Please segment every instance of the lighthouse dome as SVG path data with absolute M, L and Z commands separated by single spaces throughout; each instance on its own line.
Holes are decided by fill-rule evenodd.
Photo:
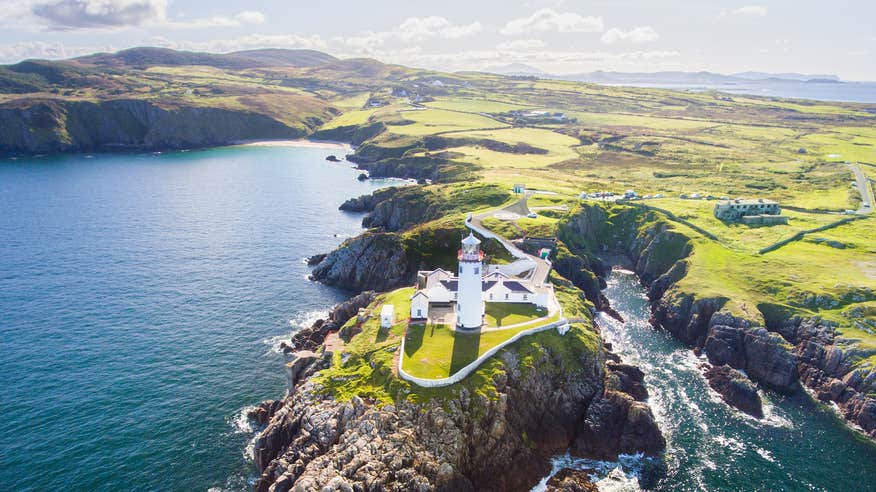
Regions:
M 472 247 L 477 246 L 481 243 L 481 241 L 475 237 L 471 232 L 469 236 L 462 240 L 462 245 L 464 246 L 468 246 Z

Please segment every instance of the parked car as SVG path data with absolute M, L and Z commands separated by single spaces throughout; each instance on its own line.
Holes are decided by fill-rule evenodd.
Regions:
M 529 212 L 531 213 L 527 214 L 527 217 L 533 219 L 537 218 L 539 216 L 534 212 Z

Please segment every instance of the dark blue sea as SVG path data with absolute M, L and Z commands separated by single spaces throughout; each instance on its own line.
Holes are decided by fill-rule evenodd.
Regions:
M 278 338 L 346 297 L 346 293 L 308 281 L 304 256 L 331 250 L 345 238 L 359 233 L 361 216 L 337 211 L 344 199 L 366 193 L 388 182 L 359 182 L 350 164 L 325 162 L 328 153 L 344 154 L 342 149 L 272 147 L 233 147 L 171 154 L 68 156 L 0 162 L 0 490 L 168 490 L 245 489 L 253 471 L 243 452 L 251 436 L 241 411 L 263 399 L 283 397 L 285 387 Z

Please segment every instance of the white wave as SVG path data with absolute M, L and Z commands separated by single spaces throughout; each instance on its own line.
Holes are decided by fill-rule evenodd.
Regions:
M 303 328 L 310 328 L 318 319 L 327 319 L 329 315 L 329 311 L 326 309 L 317 310 L 303 311 L 296 314 L 288 321 L 289 325 L 293 327 L 293 332 Z
M 267 356 L 283 354 L 283 350 L 282 347 L 283 343 L 289 343 L 291 338 L 289 334 L 285 334 L 281 335 L 278 335 L 271 337 L 266 338 L 262 340 L 262 343 L 268 346 L 268 350 L 262 355 Z
M 755 447 L 755 452 L 763 458 L 771 463 L 776 463 L 776 461 L 771 452 L 765 449 L 759 447 Z
M 233 428 L 236 433 L 250 433 L 255 431 L 255 427 L 253 421 L 248 417 L 248 413 L 257 408 L 251 405 L 243 408 L 236 413 L 234 417 L 232 417 L 230 422 Z
M 784 415 L 780 409 L 772 400 L 770 394 L 766 392 L 762 392 L 762 405 L 764 417 L 761 421 L 764 424 L 780 428 L 793 429 L 794 425 L 792 421 Z
M 531 492 L 542 492 L 547 490 L 547 482 L 561 470 L 566 468 L 584 471 L 591 471 L 589 478 L 602 491 L 628 491 L 641 490 L 638 484 L 639 479 L 646 460 L 651 458 L 645 458 L 643 454 L 627 455 L 620 455 L 617 461 L 606 461 L 573 457 L 568 452 L 563 455 L 555 455 L 551 460 L 551 470 L 549 474 L 541 479 L 531 490 Z

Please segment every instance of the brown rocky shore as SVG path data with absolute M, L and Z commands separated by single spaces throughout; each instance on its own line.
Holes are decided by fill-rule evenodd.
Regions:
M 584 206 L 578 215 L 571 218 L 561 230 L 561 238 L 576 255 L 580 253 L 582 265 L 597 265 L 590 269 L 597 275 L 603 275 L 605 271 L 593 257 L 603 254 L 621 254 L 630 258 L 634 270 L 647 288 L 653 314 L 652 323 L 666 330 L 698 351 L 705 353 L 711 363 L 743 371 L 750 379 L 768 389 L 787 394 L 807 388 L 821 401 L 835 403 L 844 419 L 871 438 L 876 437 L 876 372 L 855 364 L 857 353 L 839 337 L 832 322 L 816 317 L 788 316 L 774 319 L 762 324 L 724 310 L 727 299 L 704 297 L 674 289 L 674 284 L 685 276 L 687 267 L 685 259 L 691 252 L 690 239 L 673 229 L 668 221 L 654 212 L 630 207 L 618 217 L 609 218 L 606 210 L 598 206 Z
M 666 444 L 645 400 L 647 396 L 640 371 L 601 346 L 592 351 L 544 346 L 524 354 L 513 345 L 498 353 L 488 381 L 481 381 L 476 391 L 470 384 L 439 389 L 411 388 L 399 390 L 390 404 L 356 396 L 341 399 L 327 391 L 313 375 L 338 361 L 327 347 L 314 347 L 329 327 L 344 323 L 375 294 L 366 292 L 335 308 L 327 321 L 318 321 L 312 328 L 296 333 L 288 343 L 291 359 L 287 366 L 290 390 L 284 399 L 262 403 L 249 416 L 265 426 L 255 440 L 253 460 L 260 473 L 255 490 L 277 492 L 295 490 L 527 490 L 550 471 L 550 457 L 567 451 L 579 456 L 613 459 L 620 453 L 643 453 L 656 457 Z M 572 475 L 555 480 L 550 490 L 586 490 L 587 479 Z

